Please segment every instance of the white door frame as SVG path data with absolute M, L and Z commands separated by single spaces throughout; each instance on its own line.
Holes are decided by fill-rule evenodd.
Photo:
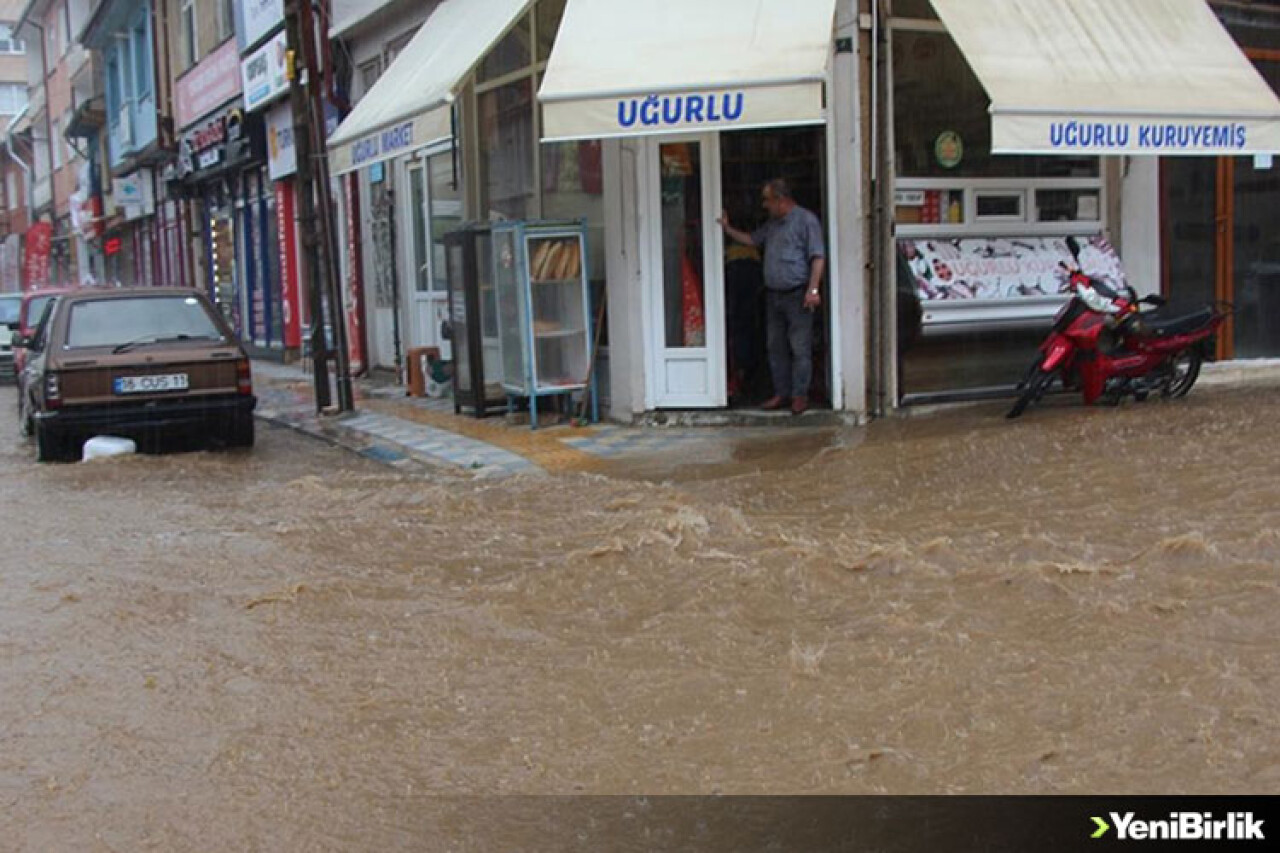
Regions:
M 642 249 L 647 275 L 642 275 L 646 360 L 646 409 L 673 408 L 724 408 L 727 404 L 727 370 L 725 349 L 724 269 L 723 258 L 724 234 L 715 220 L 721 212 L 722 196 L 719 132 L 652 136 L 645 140 L 642 174 L 643 204 L 648 226 Z M 669 348 L 665 341 L 663 236 L 662 231 L 660 146 L 672 142 L 696 143 L 700 145 L 701 193 L 703 216 L 703 270 L 705 342 L 703 347 Z M 694 369 L 690 376 L 696 375 L 699 367 L 704 371 L 705 383 L 703 389 L 684 391 L 668 387 L 672 369 L 682 366 Z
M 397 194 L 398 198 L 397 220 L 404 225 L 397 228 L 401 268 L 407 274 L 400 276 L 401 316 L 408 319 L 403 326 L 407 333 L 406 349 L 421 346 L 442 346 L 439 320 L 447 311 L 447 291 L 434 290 L 435 275 L 431 266 L 434 262 L 433 249 L 431 241 L 431 192 L 428 157 L 449 151 L 449 145 L 447 141 L 421 148 L 395 161 Z M 422 235 L 426 245 L 426 266 L 431 289 L 421 293 L 417 288 L 417 275 L 413 230 L 414 224 L 413 198 L 409 173 L 416 169 L 422 170 L 423 192 L 421 214 L 426 232 Z

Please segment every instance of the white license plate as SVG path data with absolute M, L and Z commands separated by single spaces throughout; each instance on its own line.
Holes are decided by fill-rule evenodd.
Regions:
M 114 379 L 114 393 L 119 394 L 153 393 L 171 391 L 187 390 L 189 386 L 187 374 L 168 374 L 162 375 L 118 377 Z

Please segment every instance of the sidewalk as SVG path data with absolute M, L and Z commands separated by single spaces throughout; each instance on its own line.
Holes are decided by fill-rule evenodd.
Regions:
M 627 427 L 605 423 L 579 427 L 552 424 L 533 431 L 528 425 L 509 424 L 504 417 L 475 418 L 454 413 L 452 400 L 406 397 L 402 387 L 361 379 L 353 381 L 357 412 L 335 416 L 316 416 L 311 378 L 303 367 L 258 360 L 252 364 L 259 417 L 336 443 L 374 459 L 401 467 L 424 465 L 454 473 L 482 477 L 565 472 L 618 473 L 647 468 L 660 459 L 672 464 L 712 464 L 730 461 L 739 445 L 778 439 L 775 428 L 716 427 Z M 792 437 L 805 433 L 828 435 L 831 429 L 788 428 L 786 434 Z

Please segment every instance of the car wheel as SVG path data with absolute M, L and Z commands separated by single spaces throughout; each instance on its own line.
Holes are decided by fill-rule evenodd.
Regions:
M 74 437 L 52 432 L 41 424 L 37 423 L 34 429 L 37 448 L 37 461 L 44 462 L 67 461 L 73 461 L 73 452 L 80 448 Z

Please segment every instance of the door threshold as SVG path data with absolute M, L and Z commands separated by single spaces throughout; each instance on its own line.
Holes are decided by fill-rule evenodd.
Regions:
M 634 415 L 631 422 L 633 426 L 676 428 L 727 427 L 784 428 L 813 428 L 858 425 L 861 421 L 856 413 L 811 408 L 802 415 L 792 415 L 789 410 L 767 411 L 760 409 L 707 409 L 685 410 L 655 410 Z

